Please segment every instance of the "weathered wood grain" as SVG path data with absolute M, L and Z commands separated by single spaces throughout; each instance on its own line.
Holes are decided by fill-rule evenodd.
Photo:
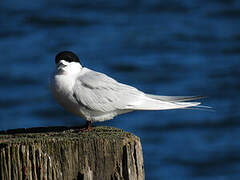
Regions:
M 4 180 L 14 180 L 18 179 L 23 180 L 27 179 L 30 180 L 40 179 L 61 180 L 81 180 L 79 179 L 88 180 L 140 180 L 144 179 L 144 174 L 142 150 L 141 144 L 139 138 L 132 134 L 112 127 L 96 127 L 90 132 L 75 133 L 63 127 L 53 128 L 38 128 L 14 130 L 4 132 L 0 132 L 0 178 Z

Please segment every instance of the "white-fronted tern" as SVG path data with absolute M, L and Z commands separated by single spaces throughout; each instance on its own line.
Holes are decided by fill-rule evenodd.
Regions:
M 147 94 L 131 86 L 119 82 L 103 73 L 97 72 L 82 66 L 77 55 L 69 51 L 64 51 L 57 54 L 55 58 L 56 69 L 51 78 L 51 90 L 58 103 L 64 107 L 68 111 L 86 120 L 87 124 L 86 130 L 90 130 L 92 121 L 93 122 L 109 120 L 118 115 L 136 110 L 158 110 L 181 109 L 192 107 L 200 107 L 200 102 L 184 102 L 201 98 L 201 96 L 163 96 Z

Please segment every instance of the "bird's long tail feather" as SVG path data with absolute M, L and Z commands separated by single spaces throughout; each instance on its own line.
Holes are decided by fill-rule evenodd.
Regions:
M 135 110 L 161 110 L 180 109 L 202 109 L 211 108 L 207 106 L 200 106 L 201 102 L 187 102 L 189 101 L 204 98 L 203 96 L 160 96 L 156 95 L 146 94 L 146 98 L 139 104 L 136 104 L 134 107 Z
M 195 100 L 200 99 L 207 98 L 204 96 L 163 96 L 148 94 L 146 94 L 148 98 L 149 96 L 150 98 L 164 101 L 171 102 L 183 102 Z

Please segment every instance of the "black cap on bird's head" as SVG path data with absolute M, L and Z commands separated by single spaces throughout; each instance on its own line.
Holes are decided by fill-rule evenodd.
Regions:
M 76 62 L 80 63 L 80 61 L 77 55 L 70 51 L 63 51 L 59 53 L 58 53 L 55 58 L 55 63 L 58 64 L 60 60 L 64 60 L 68 62 Z

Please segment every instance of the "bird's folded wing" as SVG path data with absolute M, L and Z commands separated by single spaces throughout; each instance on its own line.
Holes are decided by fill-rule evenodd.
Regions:
M 104 74 L 90 70 L 87 71 L 87 72 L 79 76 L 73 88 L 73 95 L 77 101 L 79 103 L 91 110 L 104 112 L 113 111 L 119 109 L 127 109 L 132 106 L 133 106 L 139 102 L 145 94 L 135 88 L 118 82 Z

